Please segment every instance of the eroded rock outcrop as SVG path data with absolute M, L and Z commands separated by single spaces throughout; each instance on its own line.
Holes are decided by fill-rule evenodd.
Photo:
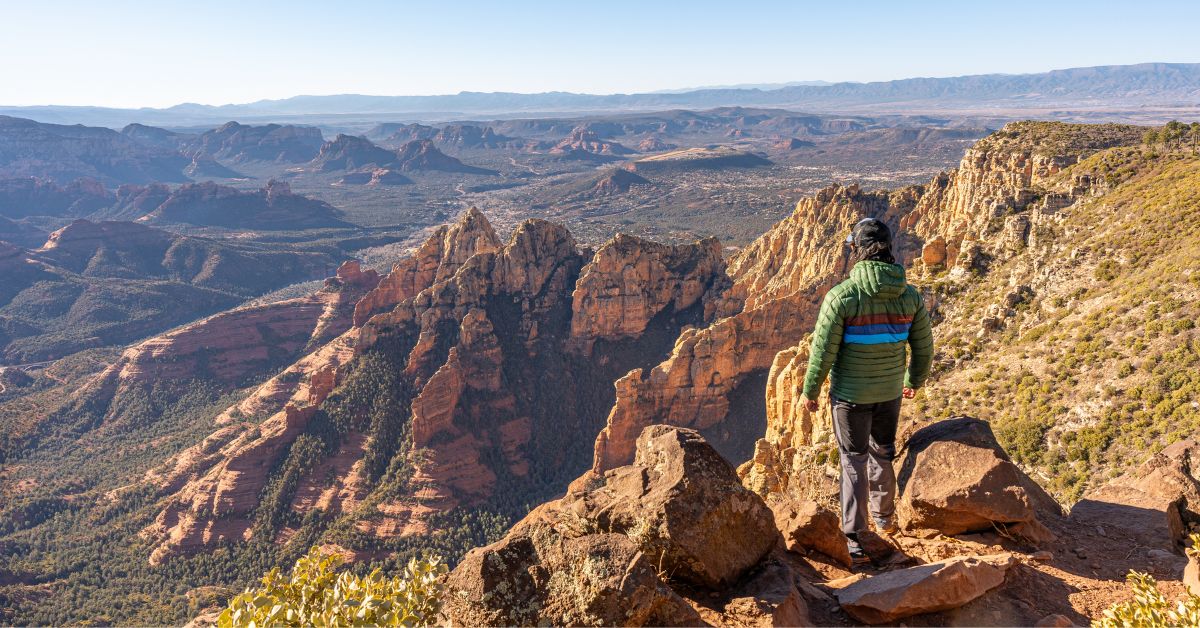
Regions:
M 729 285 L 718 239 L 709 238 L 692 245 L 672 246 L 648 241 L 629 235 L 619 234 L 600 248 L 582 271 L 573 293 L 571 333 L 586 353 L 597 339 L 616 340 L 639 336 L 653 318 L 669 307 L 674 314 L 693 307 L 701 307 L 704 320 L 710 321 L 730 313 L 738 307 L 736 303 L 724 297 Z
M 343 227 L 349 224 L 339 219 L 341 212 L 327 203 L 292 192 L 288 183 L 271 179 L 262 189 L 253 191 L 245 191 L 207 181 L 200 183 L 182 185 L 152 211 L 137 220 L 158 224 L 183 223 L 239 229 L 244 228 L 278 230 L 325 227 Z
M 1101 149 L 1140 142 L 1138 127 L 1106 124 L 1103 131 L 1092 134 L 1068 132 L 1063 123 L 1020 122 L 1010 124 L 968 148 L 957 170 L 934 177 L 915 208 L 900 221 L 900 226 L 925 242 L 924 256 L 926 265 L 952 267 L 963 264 L 959 256 L 971 243 L 986 242 L 1001 253 L 1022 248 L 1039 225 L 1054 221 L 1058 210 L 1095 191 L 1099 182 L 1079 179 L 1064 181 L 1057 176 L 1061 171 Z
M 837 472 L 828 454 L 833 445 L 832 425 L 821 414 L 808 411 L 801 402 L 803 383 L 808 363 L 809 336 L 805 336 L 797 345 L 778 352 L 772 364 L 766 381 L 766 427 L 764 436 L 756 441 L 753 456 L 738 469 L 739 475 L 747 487 L 764 496 L 774 493 L 804 502 L 829 493 L 834 487 L 830 481 Z M 828 381 L 819 396 L 827 397 Z
M 732 467 L 695 431 L 655 424 L 645 429 L 637 440 L 637 452 L 633 466 L 616 469 L 605 478 L 606 485 L 590 494 L 587 499 L 598 508 L 597 521 L 605 529 L 616 530 L 635 536 L 643 550 L 658 558 L 672 577 L 701 586 L 716 589 L 734 584 L 775 546 L 776 533 L 771 512 L 759 497 L 741 486 Z
M 545 622 L 561 625 L 683 626 L 700 624 L 699 613 L 657 576 L 657 566 L 629 537 L 619 534 L 582 534 L 565 523 L 551 508 L 545 506 L 531 513 L 499 543 L 470 552 L 448 577 L 444 613 L 453 623 L 465 625 L 535 625 Z
M 313 158 L 321 148 L 323 140 L 320 130 L 315 127 L 272 124 L 257 126 L 229 122 L 204 133 L 187 143 L 190 150 L 199 151 L 223 159 L 230 159 L 237 162 L 258 160 L 285 163 L 305 162 Z
M 664 426 L 649 427 L 639 439 L 636 463 L 613 471 L 602 482 L 537 508 L 496 544 L 472 551 L 448 577 L 445 616 L 452 623 L 502 625 L 560 624 L 697 625 L 709 621 L 772 625 L 798 625 L 808 622 L 804 602 L 796 590 L 790 569 L 766 558 L 776 540 L 769 510 L 760 498 L 739 485 L 732 468 L 694 431 Z M 714 609 L 708 590 L 726 601 Z M 704 607 L 686 596 L 704 594 Z
M 499 250 L 501 244 L 490 224 L 476 208 L 471 207 L 456 224 L 440 226 L 413 254 L 394 265 L 391 271 L 379 283 L 378 287 L 369 293 L 355 306 L 354 325 L 360 327 L 373 315 L 379 313 L 415 296 L 438 281 L 448 279 L 474 254 Z
M 402 171 L 408 172 L 429 171 L 439 171 L 459 173 L 492 175 L 497 174 L 495 171 L 467 165 L 458 159 L 447 155 L 438 150 L 432 140 L 422 139 L 406 143 L 397 150 L 395 156 L 395 167 Z
M 190 552 L 217 543 L 251 539 L 253 521 L 250 516 L 258 507 L 261 491 L 268 481 L 271 467 L 303 431 L 335 386 L 338 369 L 348 364 L 355 355 L 344 335 L 304 358 L 282 375 L 271 379 L 249 398 L 226 412 L 224 416 L 227 421 L 241 416 L 245 407 L 281 408 L 260 423 L 242 420 L 219 429 L 202 442 L 175 457 L 162 468 L 147 474 L 147 480 L 171 495 L 162 511 L 142 534 L 156 545 L 150 556 L 150 564 L 157 564 L 173 555 Z
M 581 126 L 576 128 L 568 135 L 550 149 L 548 153 L 571 159 L 581 159 L 585 160 L 594 159 L 611 159 L 621 155 L 631 154 L 633 151 L 617 143 L 603 140 L 596 132 L 585 127 Z
M 650 181 L 639 175 L 628 170 L 618 168 L 596 179 L 588 192 L 589 197 L 598 197 L 613 196 L 626 193 L 635 186 L 642 186 L 649 185 Z

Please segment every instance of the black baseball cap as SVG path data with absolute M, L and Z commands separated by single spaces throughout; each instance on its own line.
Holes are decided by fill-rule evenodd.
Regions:
M 879 243 L 890 244 L 892 237 L 891 231 L 886 224 L 877 219 L 868 217 L 861 220 L 853 227 L 851 233 L 846 237 L 846 242 L 861 248 L 872 243 Z

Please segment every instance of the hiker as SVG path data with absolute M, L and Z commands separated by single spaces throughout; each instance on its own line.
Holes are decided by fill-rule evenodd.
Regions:
M 840 456 L 842 527 L 852 559 L 857 565 L 869 561 L 858 536 L 868 529 L 868 504 L 878 532 L 891 535 L 898 530 L 895 518 L 896 479 L 892 464 L 896 454 L 895 440 L 902 399 L 912 399 L 927 377 L 932 360 L 933 344 L 929 318 L 918 291 L 906 283 L 904 268 L 896 263 L 891 248 L 892 236 L 889 227 L 875 218 L 859 220 L 848 237 L 853 265 L 849 277 L 830 290 L 824 298 L 811 342 L 810 357 L 803 389 L 803 404 L 811 413 L 819 410 L 818 395 L 827 374 L 831 379 L 830 409 Z M 911 360 L 906 366 L 906 346 L 911 346 Z

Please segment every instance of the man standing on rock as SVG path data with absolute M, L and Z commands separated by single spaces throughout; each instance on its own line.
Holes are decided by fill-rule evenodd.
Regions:
M 895 507 L 896 481 L 892 463 L 896 453 L 895 439 L 902 398 L 911 399 L 927 378 L 932 360 L 933 344 L 929 318 L 920 294 L 906 282 L 904 268 L 896 264 L 891 248 L 891 230 L 878 219 L 866 218 L 856 224 L 847 239 L 855 263 L 848 278 L 829 291 L 823 301 L 811 342 L 810 357 L 803 390 L 805 408 L 814 413 L 819 407 L 817 397 L 827 374 L 831 379 L 831 402 L 834 430 L 840 453 L 842 525 L 852 559 L 859 565 L 869 560 L 859 541 L 859 534 L 868 529 L 868 503 L 878 531 L 888 534 L 896 532 Z M 906 359 L 906 348 L 911 346 L 911 361 Z

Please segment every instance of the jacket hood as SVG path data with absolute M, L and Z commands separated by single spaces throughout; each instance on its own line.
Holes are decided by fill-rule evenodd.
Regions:
M 851 270 L 850 277 L 857 287 L 870 297 L 895 298 L 903 294 L 907 284 L 903 267 L 895 264 L 870 260 L 858 262 Z

